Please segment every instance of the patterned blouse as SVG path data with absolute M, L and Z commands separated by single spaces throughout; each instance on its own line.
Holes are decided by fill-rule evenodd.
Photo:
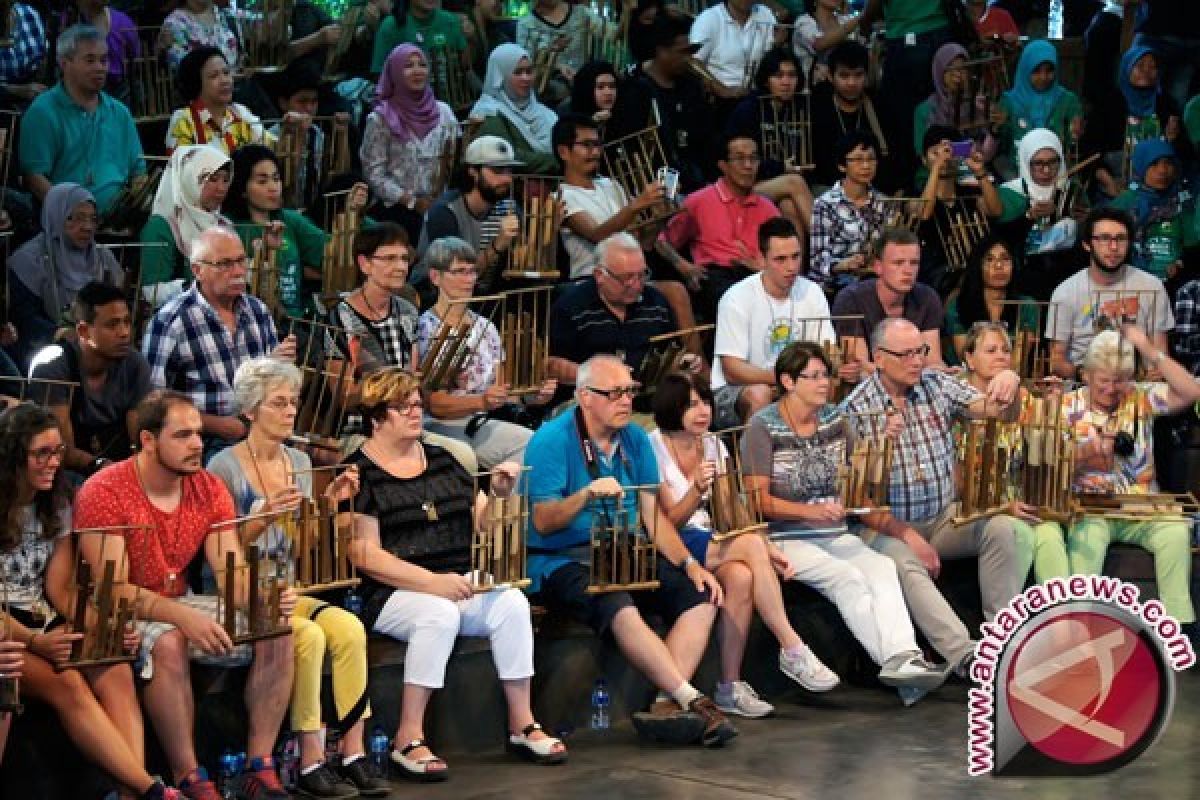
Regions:
M 364 175 L 372 194 L 382 199 L 386 206 L 393 206 L 411 193 L 417 196 L 431 196 L 435 177 L 440 167 L 440 157 L 448 143 L 460 137 L 459 123 L 448 105 L 438 101 L 441 121 L 422 141 L 401 141 L 394 136 L 378 112 L 371 112 L 367 119 L 360 152 Z
M 243 105 L 234 102 L 227 108 L 223 119 L 218 123 L 210 111 L 197 100 L 185 107 L 174 111 L 170 120 L 166 136 L 166 146 L 169 154 L 180 146 L 210 144 L 228 155 L 244 144 L 261 143 L 272 147 L 276 137 L 265 130 L 259 118 Z
M 234 23 L 226 10 L 213 7 L 215 23 L 211 24 L 196 17 L 188 10 L 181 8 L 170 13 L 163 22 L 162 29 L 169 34 L 171 43 L 167 50 L 168 63 L 173 73 L 184 57 L 192 50 L 201 46 L 213 46 L 221 51 L 230 67 L 236 70 L 240 64 L 241 57 L 239 40 L 234 32 Z
M 499 365 L 504 361 L 505 355 L 498 332 L 491 321 L 472 312 L 467 313 L 474 318 L 471 335 L 475 344 L 474 351 L 459 377 L 459 387 L 451 391 L 458 395 L 481 394 L 496 381 Z M 417 339 L 419 358 L 423 360 L 441 327 L 442 322 L 432 308 L 422 313 L 417 326 Z
M 21 531 L 21 538 L 13 549 L 6 552 L 0 552 L 0 582 L 6 583 L 8 604 L 13 608 L 28 611 L 45 598 L 44 587 L 46 569 L 58 538 L 67 537 L 71 529 L 71 510 L 69 506 L 60 511 L 59 535 L 55 538 L 46 538 L 43 534 L 43 526 L 32 505 L 28 505 L 19 512 L 18 525 Z
M 1158 491 L 1153 457 L 1153 417 L 1167 412 L 1168 385 L 1164 383 L 1137 383 L 1113 414 L 1090 409 L 1089 391 L 1085 386 L 1063 395 L 1063 413 L 1077 443 L 1082 443 L 1100 434 L 1114 435 L 1121 432 L 1131 434 L 1134 441 L 1133 453 L 1128 457 L 1114 456 L 1112 470 L 1106 471 L 1077 467 L 1073 487 L 1075 491 L 1086 493 L 1152 493 Z

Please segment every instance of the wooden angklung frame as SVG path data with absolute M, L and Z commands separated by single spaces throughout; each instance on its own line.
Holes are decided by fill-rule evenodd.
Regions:
M 604 172 L 623 189 L 626 195 L 631 201 L 642 193 L 646 187 L 656 181 L 660 168 L 673 168 L 667 157 L 659 135 L 659 127 L 655 125 L 605 143 L 603 151 Z M 680 210 L 679 200 L 680 194 L 677 190 L 674 198 L 665 198 L 653 206 L 640 212 L 630 228 L 636 229 L 665 221 Z
M 977 420 L 967 419 L 963 420 L 964 430 L 959 446 L 959 463 L 961 470 L 960 508 L 953 523 L 961 524 L 1003 513 L 1009 505 L 1009 485 L 1010 463 L 1013 456 L 1001 435 L 1002 422 L 994 418 Z
M 245 561 L 239 559 L 236 548 L 226 546 L 220 548 L 220 565 L 216 571 L 217 587 L 217 621 L 235 645 L 284 636 L 291 632 L 290 623 L 282 617 L 281 594 L 288 586 L 289 573 L 279 559 L 273 558 L 255 543 L 244 547 Z M 275 511 L 245 516 L 211 526 L 208 536 L 235 536 L 240 539 L 241 527 L 250 522 L 273 519 L 278 516 Z
M 811 112 L 811 92 L 806 88 L 784 103 L 770 96 L 759 96 L 759 114 L 760 132 L 763 148 L 762 159 L 780 162 L 790 171 L 809 169 L 814 166 L 812 147 Z
M 144 156 L 145 160 L 149 162 L 144 180 L 131 179 L 121 190 L 117 197 L 110 206 L 109 210 L 99 221 L 98 230 L 109 235 L 133 236 L 140 230 L 151 214 L 153 201 L 165 168 L 154 162 L 161 161 L 165 164 L 165 159 L 159 159 L 152 156 Z
M 508 495 L 498 495 L 492 489 L 490 483 L 485 493 L 487 503 L 473 529 L 471 547 L 471 579 L 473 591 L 480 592 L 527 587 L 531 582 L 527 575 L 526 533 L 529 520 L 528 479 L 529 467 L 522 467 L 513 489 Z M 474 476 L 475 489 L 472 496 L 478 497 L 483 488 L 481 479 L 487 474 L 478 474 Z
M 330 306 L 335 305 L 343 294 L 353 291 L 359 285 L 359 271 L 353 248 L 354 238 L 361 225 L 360 213 L 350 208 L 347 201 L 351 190 L 325 194 L 325 212 L 327 229 L 331 233 L 325 245 L 322 263 L 322 302 Z
M 1002 306 L 1016 306 L 1017 327 L 1015 331 L 1010 332 L 1012 349 L 1012 367 L 1022 379 L 1023 383 L 1034 383 L 1042 381 L 1050 375 L 1050 360 L 1046 336 L 1051 327 L 1057 305 L 1056 303 L 1043 303 L 1030 300 L 1002 301 Z M 1026 308 L 1033 308 L 1037 318 L 1036 326 L 1031 330 L 1020 325 Z
M 847 514 L 862 515 L 890 508 L 889 501 L 890 481 L 894 455 L 894 443 L 884 432 L 886 427 L 886 411 L 861 413 L 855 427 L 859 434 L 850 440 L 845 462 L 839 467 L 838 482 L 838 494 Z
M 1074 515 L 1079 516 L 1101 517 L 1106 519 L 1130 521 L 1180 521 L 1190 523 L 1200 511 L 1200 506 L 1193 492 L 1172 493 L 1168 492 L 1150 493 L 1122 493 L 1104 494 L 1078 493 L 1074 495 Z
M 657 553 L 653 533 L 647 530 L 641 519 L 640 496 L 644 491 L 655 495 L 660 487 L 653 485 L 623 487 L 626 494 L 618 498 L 595 498 L 587 504 L 591 514 L 589 577 L 588 594 L 658 589 L 660 583 L 657 577 Z M 633 494 L 630 504 L 625 502 L 625 495 Z
M 288 543 L 287 563 L 283 563 L 285 554 L 278 554 L 276 560 L 297 592 L 301 594 L 317 594 L 327 591 L 350 588 L 359 585 L 360 580 L 350 557 L 351 543 L 355 537 L 354 512 L 339 512 L 337 501 L 320 493 L 315 499 L 305 498 L 294 512 L 283 515 L 277 523 Z M 327 467 L 316 467 L 313 471 L 332 471 L 344 467 L 344 464 Z
M 353 47 L 359 27 L 365 23 L 366 0 L 353 0 L 346 4 L 339 20 L 339 37 L 334 46 L 328 48 L 324 68 L 327 79 L 338 77 L 342 75 L 341 71 L 342 63 Z
M 289 334 L 296 336 L 299 348 L 296 365 L 303 376 L 298 399 L 299 405 L 295 422 L 295 436 L 307 443 L 328 449 L 335 449 L 348 413 L 355 374 L 354 343 L 352 335 L 343 328 L 319 321 L 287 317 L 283 326 Z
M 1033 393 L 1029 399 L 1025 417 L 1020 423 L 1023 458 L 1016 479 L 1021 501 L 1037 508 L 1038 517 L 1067 523 L 1072 513 L 1072 484 L 1075 466 L 1075 454 L 1074 441 L 1062 410 L 1061 396 L 1056 393 Z
M 513 188 L 519 202 L 520 230 L 508 253 L 508 262 L 502 276 L 509 279 L 556 280 L 561 276 L 556 263 L 559 232 L 563 222 L 562 203 L 562 178 L 533 175 L 514 175 Z
M 242 66 L 243 73 L 274 72 L 284 68 L 288 61 L 288 48 L 290 41 L 290 24 L 295 0 L 247 0 L 242 6 L 244 15 L 235 19 L 238 36 L 244 56 Z
M 611 63 L 619 76 L 630 65 L 631 57 L 627 42 L 627 33 L 633 7 L 619 4 L 619 16 L 615 19 L 611 17 L 612 6 L 605 4 L 600 9 L 600 15 L 592 17 L 587 28 L 585 43 L 586 61 L 601 61 Z
M 80 389 L 80 384 L 76 382 L 37 378 L 31 378 L 0 376 L 0 399 L 7 398 L 19 403 L 30 402 L 45 407 L 63 404 L 70 408 L 72 404 L 74 393 Z
M 643 395 L 653 395 L 658 385 L 666 375 L 676 372 L 685 371 L 683 362 L 689 355 L 701 359 L 700 335 L 715 331 L 715 324 L 704 324 L 668 333 L 649 337 L 647 349 L 641 363 L 633 371 L 634 378 L 641 386 Z
M 135 55 L 131 54 L 125 63 L 125 73 L 130 89 L 130 110 L 136 122 L 167 121 L 175 109 L 174 94 L 170 70 L 164 54 L 157 46 L 161 28 L 150 26 L 136 28 L 141 52 Z
M 922 222 L 922 211 L 926 200 L 920 197 L 897 196 L 883 196 L 884 214 L 884 227 L 894 227 L 903 228 L 915 233 L 919 228 Z
M 500 294 L 498 331 L 505 358 L 498 366 L 500 382 L 508 385 L 511 395 L 520 395 L 538 391 L 549 377 L 547 366 L 549 347 L 549 323 L 553 286 L 537 286 L 507 291 Z
M 238 230 L 250 227 L 259 229 L 253 239 L 246 277 L 246 292 L 260 299 L 268 308 L 275 319 L 281 319 L 283 315 L 283 306 L 280 291 L 279 273 L 277 261 L 277 251 L 267 246 L 265 240 L 266 228 L 252 223 L 248 225 L 235 225 Z
M 483 340 L 487 325 L 488 318 L 471 309 L 470 305 L 491 302 L 493 311 L 499 307 L 500 294 L 456 301 L 451 301 L 451 307 L 466 305 L 467 307 L 459 318 L 452 322 L 442 320 L 418 366 L 423 388 L 427 391 L 451 390 L 457 388 L 459 378 Z
M 427 42 L 424 49 L 428 56 L 430 79 L 430 83 L 436 97 L 450 107 L 457 115 L 472 107 L 478 95 L 471 85 L 461 51 L 451 49 L 446 43 L 433 44 Z
M 721 454 L 721 437 L 729 438 L 731 445 L 724 454 L 719 456 L 713 483 L 709 491 L 708 502 L 713 530 L 712 541 L 719 542 L 746 534 L 766 534 L 767 524 L 761 511 L 760 492 L 746 488 L 740 450 L 740 436 L 745 427 L 738 427 L 705 436 L 714 440 L 716 453 Z
M 0 111 L 0 210 L 4 209 L 6 203 L 13 153 L 16 144 L 21 115 L 11 111 Z M 11 219 L 6 233 L 11 233 L 12 227 Z M 4 253 L 6 264 L 8 255 L 7 248 Z
M 963 88 L 951 96 L 953 107 L 951 125 L 960 131 L 989 126 L 991 113 L 1001 95 L 1009 88 L 1004 60 L 997 56 L 985 56 L 964 62 L 959 68 L 964 76 Z
M 127 539 L 130 532 L 147 526 L 114 526 L 74 530 L 75 552 L 73 573 L 70 585 L 72 589 L 72 608 L 67 623 L 67 632 L 83 634 L 83 638 L 72 643 L 66 667 L 90 667 L 133 661 L 137 655 L 126 650 L 124 644 L 125 631 L 136 621 L 137 605 L 140 589 L 116 578 L 126 569 L 124 550 L 120 560 L 106 557 L 108 538 Z M 98 574 L 93 572 L 92 565 L 82 558 L 80 545 L 85 537 L 99 537 Z
M 960 271 L 966 268 L 970 255 L 977 243 L 989 233 L 990 226 L 986 215 L 977 208 L 974 203 L 964 202 L 946 208 L 947 219 L 943 222 L 935 212 L 933 219 L 950 270 Z
M 142 268 L 148 252 L 157 251 L 162 253 L 173 246 L 165 242 L 126 242 L 124 243 L 98 243 L 97 246 L 110 252 L 124 273 L 124 282 L 123 289 L 130 309 L 132 321 L 132 338 L 134 342 L 140 342 L 147 322 L 159 305 L 157 296 L 158 284 L 142 287 Z

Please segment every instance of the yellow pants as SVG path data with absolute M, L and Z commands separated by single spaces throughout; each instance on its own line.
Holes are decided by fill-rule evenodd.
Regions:
M 321 729 L 321 683 L 323 662 L 327 648 L 332 657 L 332 687 L 338 719 L 329 727 L 343 731 L 371 714 L 366 692 L 368 671 L 367 666 L 366 633 L 360 620 L 348 611 L 315 598 L 300 596 L 292 618 L 295 664 L 295 675 L 291 705 L 291 728 L 297 732 L 315 732 Z

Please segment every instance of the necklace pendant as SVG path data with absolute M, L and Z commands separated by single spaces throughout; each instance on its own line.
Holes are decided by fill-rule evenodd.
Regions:
M 433 501 L 427 500 L 422 503 L 422 509 L 425 513 L 427 521 L 432 522 L 439 522 L 439 517 L 438 512 Z

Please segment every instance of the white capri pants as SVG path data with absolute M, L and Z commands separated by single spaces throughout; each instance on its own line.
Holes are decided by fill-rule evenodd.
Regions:
M 454 602 L 440 596 L 398 589 L 392 593 L 374 624 L 374 631 L 408 643 L 404 683 L 440 690 L 444 685 L 445 669 L 458 635 L 489 638 L 494 662 L 499 678 L 503 681 L 526 679 L 533 675 L 533 635 L 529 603 L 523 592 L 515 589 L 478 593 L 465 601 Z
M 895 654 L 919 650 L 894 563 L 891 559 L 874 551 L 856 535 L 847 533 L 834 537 L 780 540 L 775 541 L 796 571 L 792 579 L 805 583 L 822 593 L 834 603 L 850 630 L 876 664 L 882 665 Z

